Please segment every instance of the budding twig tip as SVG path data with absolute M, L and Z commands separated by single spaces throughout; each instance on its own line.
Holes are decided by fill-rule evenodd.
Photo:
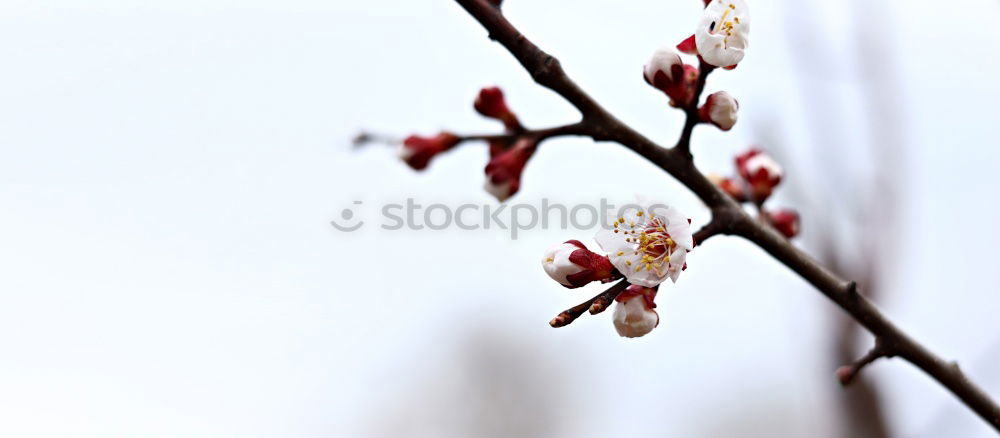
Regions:
M 562 327 L 568 325 L 572 321 L 565 312 L 558 315 L 551 320 L 550 319 L 549 325 L 554 328 Z
M 842 386 L 847 386 L 853 379 L 857 372 L 857 369 L 852 365 L 846 365 L 838 368 L 835 372 L 836 377 Z

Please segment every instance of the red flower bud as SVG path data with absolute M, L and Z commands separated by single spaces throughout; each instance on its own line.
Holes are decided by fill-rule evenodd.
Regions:
M 534 139 L 525 138 L 517 141 L 512 147 L 499 153 L 491 158 L 485 169 L 486 177 L 485 189 L 501 202 L 505 201 L 519 190 L 521 175 L 526 164 L 535 151 L 537 143 Z
M 659 316 L 655 310 L 656 306 L 654 302 L 657 290 L 656 288 L 649 288 L 636 285 L 631 285 L 615 298 L 617 305 L 612 319 L 616 330 L 620 336 L 632 338 L 644 336 L 653 330 L 659 324 Z
M 723 131 L 728 131 L 734 126 L 737 120 L 737 114 L 739 107 L 738 101 L 725 91 L 721 91 L 709 95 L 705 103 L 699 110 L 699 116 L 702 121 L 708 122 L 713 124 Z
M 461 139 L 453 134 L 447 132 L 443 132 L 434 137 L 423 137 L 412 135 L 405 139 L 399 150 L 399 157 L 415 170 L 422 170 L 427 167 L 431 159 L 438 154 L 450 149 L 459 143 Z
M 551 278 L 568 288 L 577 288 L 595 281 L 608 282 L 621 277 L 617 270 L 612 265 L 607 256 L 598 254 L 589 250 L 580 242 L 576 240 L 571 240 L 562 244 L 551 247 L 546 252 L 543 261 L 543 268 Z
M 716 186 L 735 200 L 740 203 L 749 201 L 747 194 L 746 186 L 743 181 L 735 178 L 726 177 L 710 176 L 709 178 Z
M 664 92 L 671 100 L 672 105 L 680 107 L 687 107 L 691 105 L 696 89 L 699 72 L 697 67 L 690 65 L 683 64 L 678 54 L 669 48 L 661 48 L 656 51 L 644 68 L 643 73 L 644 80 L 652 86 Z
M 482 89 L 474 103 L 475 110 L 485 117 L 496 119 L 504 123 L 507 130 L 516 132 L 523 130 L 523 128 L 516 116 L 509 108 L 506 103 L 502 90 L 497 87 L 487 87 Z
M 768 223 L 787 238 L 792 238 L 796 236 L 800 233 L 800 216 L 796 211 L 788 209 L 781 209 L 773 211 L 763 211 L 762 216 Z
M 747 183 L 751 200 L 758 204 L 762 204 L 772 193 L 774 188 L 781 182 L 783 171 L 779 164 L 772 158 L 761 150 L 754 148 L 737 156 L 735 162 L 740 175 Z

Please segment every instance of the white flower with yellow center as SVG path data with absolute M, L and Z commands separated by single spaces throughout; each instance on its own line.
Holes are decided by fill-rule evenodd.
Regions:
M 644 207 L 631 207 L 625 208 L 609 229 L 600 230 L 595 238 L 614 266 L 631 284 L 648 287 L 654 287 L 669 278 L 675 283 L 681 271 L 686 268 L 686 254 L 692 249 L 694 244 L 689 219 L 674 208 L 661 204 L 654 204 Z
M 706 7 L 698 27 L 695 32 L 695 42 L 700 56 L 709 64 L 719 67 L 732 67 L 739 63 L 743 58 L 748 45 L 748 39 L 750 19 L 747 5 L 744 0 L 711 0 Z

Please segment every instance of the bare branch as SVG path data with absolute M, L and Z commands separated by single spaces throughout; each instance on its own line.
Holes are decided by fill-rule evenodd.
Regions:
M 572 124 L 541 129 L 529 130 L 521 130 L 514 133 L 457 135 L 460 143 L 475 141 L 513 141 L 522 137 L 530 137 L 539 142 L 558 136 L 588 135 L 584 125 L 580 123 Z M 378 143 L 390 145 L 400 144 L 402 140 L 383 134 L 361 131 L 352 140 L 354 147 L 358 148 L 367 144 Z
M 666 149 L 643 136 L 611 115 L 567 76 L 558 60 L 539 49 L 506 20 L 498 9 L 485 0 L 455 0 L 489 31 L 490 37 L 506 47 L 538 83 L 556 92 L 576 107 L 582 114 L 584 131 L 596 141 L 615 141 L 634 151 L 661 168 L 694 192 L 713 212 L 713 223 L 718 215 L 727 215 L 724 224 L 726 233 L 739 235 L 751 241 L 806 280 L 882 341 L 892 346 L 893 352 L 918 367 L 948 389 L 966 405 L 1000 432 L 1000 407 L 982 390 L 966 378 L 959 368 L 935 355 L 900 330 L 860 293 L 854 293 L 853 283 L 838 277 L 775 231 L 754 220 L 696 169 L 690 159 L 689 142 L 680 141 L 677 148 Z M 586 310 L 589 305 L 567 310 L 564 314 L 578 312 L 570 321 Z M 707 231 L 701 240 L 715 234 Z

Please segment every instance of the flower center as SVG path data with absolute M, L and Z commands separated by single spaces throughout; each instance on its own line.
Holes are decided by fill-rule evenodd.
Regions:
M 670 254 L 677 248 L 677 244 L 666 230 L 666 222 L 661 218 L 650 215 L 651 218 L 647 224 L 637 224 L 633 222 L 626 224 L 624 218 L 620 217 L 615 224 L 615 232 L 619 232 L 619 228 L 626 236 L 626 242 L 636 245 L 632 252 L 638 257 L 635 264 L 635 271 L 639 272 L 644 269 L 655 272 L 659 276 L 663 276 L 670 263 Z M 632 261 L 628 260 L 625 264 L 632 266 Z M 640 211 L 637 216 L 642 217 L 644 212 Z M 624 255 L 622 252 L 617 255 Z
M 720 33 L 724 34 L 723 44 L 725 49 L 728 49 L 728 39 L 732 36 L 736 26 L 740 24 L 740 20 L 735 11 L 736 6 L 730 2 L 718 21 L 720 23 L 717 25 L 716 21 L 712 21 L 709 27 L 709 34 L 713 34 Z M 726 21 L 732 11 L 733 16 L 731 21 Z

